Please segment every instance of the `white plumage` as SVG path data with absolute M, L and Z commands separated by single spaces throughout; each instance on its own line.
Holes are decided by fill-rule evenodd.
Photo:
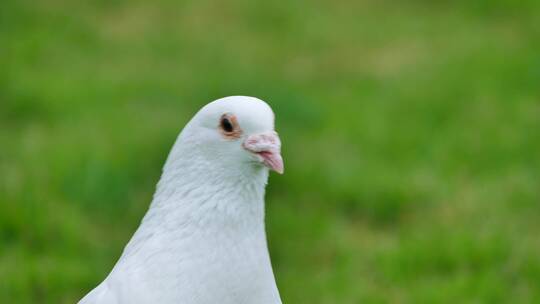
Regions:
M 274 114 L 266 103 L 253 97 L 233 96 L 214 101 L 200 110 L 182 131 L 169 155 L 151 205 L 140 226 L 126 247 L 118 262 L 105 280 L 81 300 L 79 304 L 136 304 L 140 303 L 221 304 L 281 304 L 268 253 L 264 222 L 264 195 L 269 169 L 279 172 L 283 171 L 279 138 L 274 131 Z

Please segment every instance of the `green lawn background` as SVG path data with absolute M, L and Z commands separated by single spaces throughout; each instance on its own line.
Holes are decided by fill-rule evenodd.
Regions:
M 247 1 L 124 1 L 6 0 L 0 6 L 0 303 L 74 303 L 108 274 L 148 206 L 166 156 L 183 124 L 206 102 L 228 95 L 253 95 L 268 101 L 276 113 L 286 166 L 285 176 L 271 175 L 267 201 L 267 229 L 274 268 L 284 303 L 532 303 L 540 301 L 540 1 L 487 1 Z

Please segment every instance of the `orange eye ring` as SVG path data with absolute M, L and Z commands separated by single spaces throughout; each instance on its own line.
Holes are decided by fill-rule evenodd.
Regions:
M 242 134 L 242 131 L 238 123 L 236 116 L 232 114 L 226 113 L 221 116 L 219 124 L 219 128 L 223 136 L 227 139 L 232 140 L 240 138 Z

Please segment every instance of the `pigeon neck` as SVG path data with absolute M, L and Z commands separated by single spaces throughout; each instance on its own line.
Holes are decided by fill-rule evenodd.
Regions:
M 228 227 L 237 225 L 264 228 L 264 201 L 265 187 L 268 177 L 268 172 L 266 168 L 252 166 L 235 170 L 229 170 L 211 165 L 207 160 L 190 155 L 186 152 L 182 158 L 169 159 L 165 167 L 150 209 L 151 213 L 159 213 L 160 219 L 169 218 L 174 223 L 217 226 L 218 230 L 222 226 Z

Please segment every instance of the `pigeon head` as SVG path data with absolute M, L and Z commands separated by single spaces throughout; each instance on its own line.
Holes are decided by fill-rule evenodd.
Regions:
M 274 128 L 274 113 L 268 104 L 263 101 L 253 97 L 239 96 L 232 96 L 216 100 L 203 107 L 194 117 L 182 132 L 180 143 L 187 147 L 204 159 L 205 163 L 210 164 L 214 167 L 232 171 L 239 170 L 248 170 L 266 168 L 282 174 L 284 169 L 281 153 L 281 144 L 280 139 Z

